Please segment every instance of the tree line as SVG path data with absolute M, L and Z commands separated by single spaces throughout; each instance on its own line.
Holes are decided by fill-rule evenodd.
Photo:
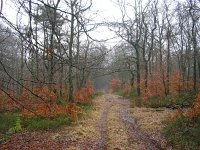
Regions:
M 54 91 L 61 99 L 66 92 L 68 96 L 64 99 L 70 102 L 74 102 L 74 93 L 76 90 L 80 90 L 86 85 L 87 81 L 91 79 L 92 73 L 101 68 L 101 63 L 105 58 L 107 51 L 106 47 L 100 42 L 94 39 L 90 36 L 90 32 L 94 30 L 98 26 L 92 23 L 93 12 L 89 12 L 92 5 L 92 0 L 85 1 L 81 0 L 67 0 L 63 1 L 59 0 L 54 1 L 16 0 L 12 2 L 14 3 L 18 11 L 16 17 L 16 23 L 6 17 L 2 11 L 0 18 L 3 22 L 0 27 L 1 40 L 0 41 L 1 48 L 0 49 L 0 74 L 1 72 L 0 87 L 2 91 L 7 93 L 10 97 L 10 92 L 14 92 L 20 95 L 23 93 L 24 89 L 33 94 L 38 94 L 33 92 L 35 87 L 46 86 L 48 87 L 49 91 Z M 2 8 L 4 6 L 2 1 Z
M 115 32 L 117 36 L 121 38 L 122 42 L 115 47 L 115 51 L 112 67 L 119 70 L 118 76 L 125 82 L 129 79 L 130 84 L 136 88 L 138 96 L 139 95 L 146 93 L 153 88 L 158 91 L 161 90 L 162 94 L 166 96 L 173 92 L 173 86 L 177 84 L 179 92 L 186 90 L 198 90 L 200 73 L 199 44 L 199 28 L 200 2 L 195 0 L 175 1 L 166 0 L 162 1 L 154 0 L 150 0 L 145 3 L 140 0 L 136 0 L 133 2 L 123 0 L 119 0 L 116 4 L 119 8 L 121 12 L 121 19 L 114 22 L 108 22 L 107 24 L 111 31 Z
M 67 101 L 74 102 L 74 92 L 81 89 L 86 85 L 87 81 L 96 77 L 110 74 L 121 78 L 125 82 L 129 82 L 132 87 L 136 89 L 138 96 L 147 93 L 153 89 L 157 91 L 161 89 L 162 94 L 167 96 L 173 91 L 172 85 L 176 85 L 179 92 L 186 90 L 198 90 L 200 73 L 199 44 L 199 22 L 200 2 L 195 0 L 174 1 L 166 0 L 161 1 L 155 0 L 149 0 L 145 2 L 141 0 L 130 1 L 120 0 L 114 1 L 113 5 L 117 5 L 121 13 L 120 18 L 115 21 L 105 21 L 101 23 L 95 23 L 93 19 L 97 13 L 91 11 L 93 0 L 55 0 L 51 1 L 35 0 L 15 0 L 14 3 L 17 10 L 16 23 L 8 19 L 3 12 L 4 2 L 1 0 L 0 18 L 2 21 L 0 28 L 1 39 L 0 40 L 0 86 L 1 90 L 9 95 L 10 91 L 16 92 L 18 95 L 22 94 L 24 89 L 28 90 L 31 93 L 35 87 L 46 85 L 50 91 L 55 91 L 61 98 L 66 88 L 68 94 Z M 96 40 L 96 38 L 90 36 L 91 32 L 96 30 L 101 25 L 106 25 L 111 32 L 114 32 L 120 41 L 110 49 L 101 41 Z M 110 77 L 102 78 L 99 82 L 104 79 L 109 80 Z

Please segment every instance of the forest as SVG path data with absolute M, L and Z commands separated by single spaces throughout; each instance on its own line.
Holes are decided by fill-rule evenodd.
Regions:
M 74 0 L 0 0 L 0 137 L 0 149 L 11 150 L 27 149 L 34 150 L 38 149 L 101 150 L 172 150 L 200 150 L 200 44 L 200 0 L 101 0 Z M 108 8 L 107 13 L 104 8 Z

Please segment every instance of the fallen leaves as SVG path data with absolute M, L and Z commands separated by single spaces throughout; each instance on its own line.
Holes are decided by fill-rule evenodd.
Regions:
M 128 137 L 126 128 L 123 123 L 119 118 L 118 110 L 120 109 L 120 104 L 116 104 L 111 108 L 110 113 L 108 117 L 108 138 L 107 147 L 108 149 L 117 150 L 130 150 L 139 149 L 136 147 L 138 147 L 137 143 L 132 141 L 132 142 L 129 141 L 129 137 Z
M 158 111 L 155 109 L 151 108 L 135 107 L 131 109 L 132 114 L 134 118 L 136 118 L 138 124 L 141 128 L 147 132 L 160 131 L 162 130 L 163 126 L 162 122 L 168 115 L 172 113 L 172 111 L 168 109 L 163 109 L 162 111 Z
M 105 96 L 99 96 L 94 99 L 94 104 L 96 109 L 91 110 L 89 116 L 89 118 L 87 113 L 87 117 L 84 117 L 80 120 L 75 122 L 70 126 L 65 127 L 60 130 L 54 131 L 46 131 L 40 132 L 36 131 L 28 132 L 23 132 L 12 135 L 9 140 L 1 144 L 0 145 L 0 149 L 5 150 L 15 149 L 16 150 L 36 150 L 40 149 L 55 150 L 79 150 L 98 149 L 98 142 L 99 134 L 98 125 L 101 111 L 99 110 L 103 109 L 103 105 L 102 105 L 105 101 Z
M 155 109 L 145 108 L 133 108 L 130 114 L 128 103 L 123 103 L 128 101 L 127 100 L 121 99 L 117 96 L 111 95 L 102 95 L 94 99 L 93 102 L 96 108 L 91 110 L 89 114 L 84 114 L 88 117 L 83 117 L 82 119 L 75 122 L 70 126 L 65 127 L 60 130 L 55 131 L 35 132 L 36 131 L 28 132 L 28 131 L 15 134 L 7 141 L 1 144 L 0 145 L 0 149 L 5 150 L 13 149 L 18 150 L 35 150 L 39 149 L 58 150 L 99 150 L 99 142 L 101 137 L 100 132 L 100 126 L 99 126 L 102 114 L 108 108 L 108 113 L 106 114 L 107 120 L 103 120 L 106 126 L 105 129 L 105 136 L 102 137 L 105 138 L 106 149 L 110 150 L 137 150 L 141 149 L 143 145 L 135 139 L 141 139 L 130 135 L 134 130 L 136 134 L 137 133 L 142 133 L 143 132 L 137 132 L 133 129 L 131 129 L 125 124 L 123 119 L 128 120 L 130 124 L 137 124 L 131 120 L 132 116 L 137 119 L 137 123 L 142 130 L 149 132 L 151 136 L 155 141 L 159 141 L 160 136 L 159 136 L 153 132 L 157 131 L 161 131 L 162 127 L 161 121 L 172 111 L 167 110 L 157 111 Z M 124 119 L 122 113 L 123 113 L 125 118 Z M 136 136 L 141 136 L 140 134 Z

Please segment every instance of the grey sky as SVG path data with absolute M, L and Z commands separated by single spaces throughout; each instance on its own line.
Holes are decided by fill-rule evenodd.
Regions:
M 98 14 L 94 19 L 95 22 L 99 23 L 103 21 L 108 21 L 119 19 L 120 13 L 120 11 L 118 7 L 112 2 L 114 0 L 93 0 L 93 4 L 91 9 L 91 13 L 94 12 L 98 12 Z M 3 13 L 7 18 L 7 19 L 11 21 L 15 24 L 16 23 L 17 9 L 15 6 L 15 3 L 14 5 L 13 0 L 5 0 L 4 2 Z M 98 30 L 92 33 L 91 34 L 92 37 L 99 40 L 102 39 L 112 38 L 114 35 L 114 34 L 110 32 L 107 28 L 108 27 L 99 27 Z M 113 43 L 115 41 L 109 41 L 109 43 Z

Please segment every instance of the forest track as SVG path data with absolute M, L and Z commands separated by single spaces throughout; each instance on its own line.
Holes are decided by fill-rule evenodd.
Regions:
M 101 115 L 99 126 L 100 137 L 99 144 L 99 150 L 104 150 L 106 148 L 106 144 L 107 130 L 107 123 L 108 113 L 109 113 L 111 106 L 112 108 L 113 102 L 112 98 L 107 98 L 106 102 L 105 103 L 104 109 Z
M 129 106 L 129 101 L 119 96 L 113 95 L 108 95 L 106 98 L 104 109 L 101 115 L 100 126 L 99 130 L 101 135 L 100 137 L 99 144 L 100 150 L 109 150 L 111 149 L 120 150 L 124 149 L 129 150 L 133 149 L 138 150 L 164 150 L 168 149 L 167 146 L 160 143 L 154 139 L 147 133 L 140 128 L 137 124 L 136 120 L 132 117 Z
M 121 109 L 119 111 L 120 117 L 126 127 L 128 131 L 127 132 L 130 140 L 137 141 L 137 142 L 140 146 L 140 149 L 149 150 L 164 150 L 168 149 L 167 146 L 168 145 L 163 145 L 157 141 L 153 139 L 150 135 L 141 129 L 138 125 L 136 121 L 131 115 L 130 109 L 129 106 L 129 101 L 120 97 L 118 98 L 120 101 L 121 105 Z
M 55 131 L 24 131 L 13 135 L 5 142 L 0 144 L 0 149 L 5 150 L 36 150 L 41 149 L 48 150 L 52 149 L 63 150 L 159 150 L 168 149 L 166 144 L 161 143 L 157 138 L 152 137 L 155 135 L 152 135 L 142 128 L 133 116 L 132 110 L 136 110 L 136 108 L 129 108 L 129 100 L 123 98 L 119 96 L 110 94 L 103 94 L 105 95 L 97 96 L 93 101 L 94 105 L 94 109 L 90 110 L 89 116 L 86 115 L 85 118 L 79 120 L 71 125 Z M 147 119 L 144 115 L 144 113 L 142 113 L 141 117 L 143 120 Z M 137 108 L 141 112 L 143 112 L 143 109 Z M 151 112 L 151 115 L 155 113 L 156 112 Z

